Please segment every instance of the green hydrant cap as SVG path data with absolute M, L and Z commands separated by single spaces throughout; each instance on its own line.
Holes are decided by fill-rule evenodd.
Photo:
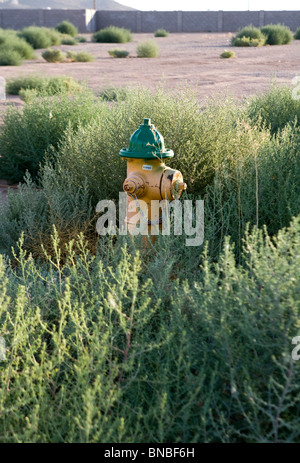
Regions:
M 124 157 L 142 159 L 160 159 L 164 158 L 173 157 L 175 153 L 171 150 L 165 148 L 163 136 L 159 132 L 154 126 L 149 118 L 144 118 L 144 124 L 140 125 L 138 129 L 133 133 L 130 139 L 129 148 L 124 148 L 120 150 L 120 156 Z

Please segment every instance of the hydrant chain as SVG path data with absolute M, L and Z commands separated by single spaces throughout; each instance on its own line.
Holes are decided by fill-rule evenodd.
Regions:
M 135 199 L 129 192 L 128 194 L 135 202 L 139 211 L 140 215 L 143 217 L 144 217 L 144 214 L 141 207 L 138 199 L 135 192 L 134 193 Z

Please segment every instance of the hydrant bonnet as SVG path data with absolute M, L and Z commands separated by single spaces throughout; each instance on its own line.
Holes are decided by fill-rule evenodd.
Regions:
M 160 159 L 172 157 L 174 156 L 174 152 L 170 149 L 166 149 L 164 143 L 164 138 L 154 126 L 149 118 L 144 119 L 144 124 L 140 125 L 138 129 L 133 133 L 130 139 L 129 148 L 124 148 L 120 150 L 120 157 L 143 159 Z

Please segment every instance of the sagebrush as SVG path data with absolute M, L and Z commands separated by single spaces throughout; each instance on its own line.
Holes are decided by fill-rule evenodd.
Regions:
M 12 107 L 4 114 L 4 122 L 0 129 L 1 148 L 0 169 L 0 176 L 12 183 L 22 181 L 27 169 L 35 180 L 39 172 L 40 164 L 44 163 L 45 154 L 51 147 L 56 148 L 67 127 L 72 127 L 76 130 L 92 120 L 97 120 L 102 112 L 106 110 L 105 106 L 95 101 L 94 95 L 87 90 L 71 97 L 67 93 L 54 96 L 47 96 L 35 99 L 34 103 L 25 105 L 23 109 Z
M 0 173 L 10 180 L 18 178 L 24 182 L 0 207 L 0 335 L 6 346 L 0 365 L 0 440 L 4 442 L 192 443 L 199 442 L 242 443 L 300 442 L 299 362 L 292 359 L 293 338 L 299 336 L 300 248 L 300 151 L 299 104 L 292 96 L 292 88 L 273 85 L 267 93 L 239 104 L 227 97 L 216 96 L 199 102 L 196 92 L 186 87 L 171 93 L 163 87 L 154 93 L 144 89 L 104 88 L 100 99 L 87 90 L 78 95 L 37 96 L 21 110 L 13 107 L 6 113 L 0 133 Z M 198 247 L 186 246 L 186 235 L 157 236 L 155 241 L 129 236 L 98 236 L 96 230 L 96 204 L 101 198 L 117 201 L 126 173 L 126 164 L 118 155 L 145 117 L 149 117 L 165 138 L 165 146 L 174 150 L 176 156 L 167 163 L 181 171 L 188 186 L 181 199 L 204 199 L 204 244 Z
M 66 34 L 72 37 L 74 37 L 77 35 L 78 31 L 78 30 L 75 25 L 68 21 L 62 21 L 62 22 L 58 24 L 55 28 L 56 30 L 62 34 Z
M 160 51 L 159 47 L 155 41 L 151 40 L 145 40 L 147 41 L 140 42 L 137 47 L 137 56 L 140 58 L 154 58 L 158 57 Z
M 97 256 L 91 255 L 81 235 L 68 244 L 65 265 L 61 261 L 59 239 L 55 229 L 52 238 L 53 257 L 45 250 L 47 261 L 41 268 L 25 250 L 21 239 L 13 267 L 0 256 L 0 303 L 1 335 L 6 341 L 5 360 L 1 362 L 0 392 L 0 429 L 2 442 L 76 442 L 143 443 L 248 442 L 267 443 L 298 442 L 300 438 L 299 413 L 299 385 L 300 363 L 291 359 L 292 337 L 299 335 L 300 227 L 298 218 L 273 241 L 257 229 L 246 235 L 244 245 L 244 267 L 236 265 L 229 239 L 225 244 L 217 266 L 204 256 L 199 267 L 187 279 L 173 278 L 173 269 L 177 262 L 176 250 L 169 239 L 159 240 L 146 257 L 140 255 L 138 242 L 123 238 L 114 244 L 109 240 L 100 241 Z
M 92 37 L 93 42 L 106 43 L 124 43 L 132 41 L 132 37 L 131 32 L 127 29 L 114 26 L 109 26 L 94 33 Z
M 66 76 L 49 77 L 49 78 L 36 75 L 30 75 L 21 77 L 9 79 L 6 83 L 6 93 L 13 95 L 19 95 L 20 90 L 35 90 L 38 95 L 45 96 L 49 95 L 50 96 L 57 94 L 64 93 L 68 93 L 70 94 L 82 91 L 83 87 L 79 82 L 70 77 Z

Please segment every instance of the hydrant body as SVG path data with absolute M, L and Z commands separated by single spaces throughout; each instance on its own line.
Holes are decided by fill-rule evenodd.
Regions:
M 163 137 L 155 128 L 151 123 L 150 119 L 144 119 L 144 124 L 140 125 L 139 129 L 134 132 L 130 140 L 129 148 L 120 150 L 120 156 L 127 160 L 127 177 L 123 184 L 123 188 L 127 195 L 127 205 L 126 222 L 129 233 L 136 229 L 136 226 L 140 219 L 140 214 L 146 215 L 148 222 L 148 229 L 147 234 L 151 234 L 151 226 L 156 225 L 160 228 L 161 222 L 161 209 L 159 205 L 159 201 L 166 200 L 170 201 L 179 198 L 182 192 L 186 187 L 181 173 L 177 170 L 171 169 L 164 164 L 163 159 L 175 156 L 172 150 L 165 149 Z M 140 211 L 137 215 L 137 207 Z

